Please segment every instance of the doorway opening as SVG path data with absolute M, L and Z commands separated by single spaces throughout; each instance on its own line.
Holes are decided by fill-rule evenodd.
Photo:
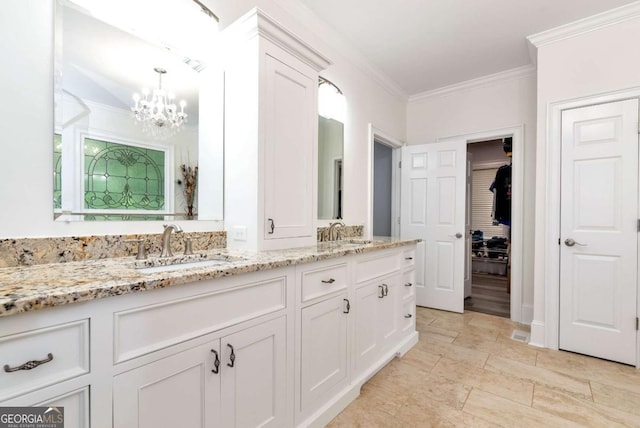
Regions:
M 510 284 L 511 200 L 512 136 L 479 141 L 468 141 L 467 146 L 467 161 L 468 169 L 466 206 L 468 233 L 470 237 L 467 247 L 465 264 L 466 268 L 464 309 L 509 318 L 511 305 Z

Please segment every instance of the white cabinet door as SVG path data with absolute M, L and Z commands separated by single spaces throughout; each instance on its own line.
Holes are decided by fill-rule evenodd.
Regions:
M 281 317 L 225 337 L 221 341 L 223 357 L 221 367 L 222 422 L 219 427 L 279 427 L 287 425 L 286 384 L 287 379 L 286 372 L 287 363 L 286 346 L 286 317 Z
M 638 99 L 567 110 L 562 113 L 561 235 L 560 266 L 560 348 L 629 364 L 636 364 L 636 323 L 638 240 L 637 220 L 638 216 Z
M 219 356 L 219 340 L 207 344 L 196 347 L 118 375 L 114 378 L 113 389 L 113 426 L 117 428 L 172 428 L 177 427 L 186 428 L 217 427 L 220 399 L 220 374 L 213 373 L 216 351 Z
M 316 187 L 314 183 L 317 168 L 316 163 L 317 131 L 317 78 L 301 72 L 267 54 L 265 59 L 266 65 L 265 99 L 262 105 L 265 118 L 264 123 L 264 239 L 273 239 L 316 236 L 313 228 L 316 211 Z
M 392 345 L 396 336 L 399 334 L 401 322 L 400 311 L 400 306 L 399 293 L 400 295 L 399 284 L 402 276 L 398 274 L 383 280 L 384 293 L 384 297 L 378 301 L 379 307 L 378 323 L 379 323 L 380 340 L 383 345 L 383 349 L 386 349 Z
M 301 411 L 305 412 L 322 404 L 323 400 L 330 398 L 330 393 L 337 387 L 344 386 L 348 381 L 348 366 L 347 337 L 348 318 L 350 314 L 350 304 L 347 299 L 347 293 L 342 293 L 332 298 L 302 309 L 301 350 Z
M 366 370 L 375 360 L 380 351 L 380 340 L 378 316 L 380 309 L 379 300 L 383 298 L 383 289 L 382 285 L 376 282 L 361 287 L 356 290 L 356 296 L 353 308 L 355 317 L 354 350 L 354 370 L 357 376 Z

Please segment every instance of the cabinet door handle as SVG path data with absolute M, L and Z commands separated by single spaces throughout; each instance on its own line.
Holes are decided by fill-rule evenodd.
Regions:
M 411 287 L 413 285 L 410 281 L 409 283 L 405 283 L 406 288 L 407 287 Z
M 405 257 L 405 260 L 413 260 L 413 257 Z
M 346 310 L 343 310 L 343 313 L 347 314 L 350 313 L 350 303 L 348 299 L 343 299 L 346 304 Z
M 48 352 L 47 358 L 42 360 L 32 360 L 25 363 L 17 367 L 13 367 L 13 368 L 8 365 L 4 365 L 4 371 L 8 373 L 13 372 L 24 370 L 31 370 L 43 364 L 45 364 L 53 360 L 53 354 Z
M 412 318 L 412 314 L 408 314 L 403 317 L 407 318 Z
M 382 284 L 382 285 L 384 288 L 384 292 L 383 297 L 389 296 L 388 295 L 388 285 L 386 284 Z
M 235 363 L 235 354 L 233 346 L 231 344 L 227 344 L 227 345 L 231 350 L 230 359 L 230 363 L 227 364 L 227 366 L 232 367 L 234 367 Z
M 219 356 L 217 351 L 212 349 L 211 351 L 214 355 L 214 369 L 210 370 L 214 373 L 217 374 L 219 373 L 219 369 L 220 363 Z
M 379 292 L 378 297 L 380 298 L 384 298 L 385 294 L 384 293 L 384 289 L 382 285 L 379 285 L 378 288 L 379 288 Z
M 274 220 L 270 218 L 268 220 L 270 223 L 270 231 L 267 233 L 272 234 L 274 233 L 275 225 Z
M 321 280 L 321 282 L 327 284 L 331 284 L 335 282 L 335 279 L 331 278 L 328 280 Z

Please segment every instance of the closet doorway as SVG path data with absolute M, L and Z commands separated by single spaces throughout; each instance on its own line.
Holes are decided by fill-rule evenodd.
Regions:
M 467 253 L 468 274 L 470 286 L 465 287 L 465 310 L 469 310 L 509 318 L 511 302 L 510 289 L 510 259 L 512 148 L 512 136 L 467 143 L 467 161 L 471 170 L 467 190 L 467 209 L 469 242 Z

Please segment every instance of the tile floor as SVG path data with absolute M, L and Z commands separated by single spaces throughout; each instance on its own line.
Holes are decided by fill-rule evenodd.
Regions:
M 363 386 L 360 396 L 330 423 L 328 427 L 494 427 L 554 427 L 577 426 L 608 427 L 623 426 L 640 427 L 640 371 L 632 367 L 566 352 L 538 348 L 510 339 L 513 329 L 524 330 L 529 328 L 504 318 L 473 312 L 461 314 L 418 308 L 416 322 L 420 337 L 419 343 L 401 359 L 395 359 Z

